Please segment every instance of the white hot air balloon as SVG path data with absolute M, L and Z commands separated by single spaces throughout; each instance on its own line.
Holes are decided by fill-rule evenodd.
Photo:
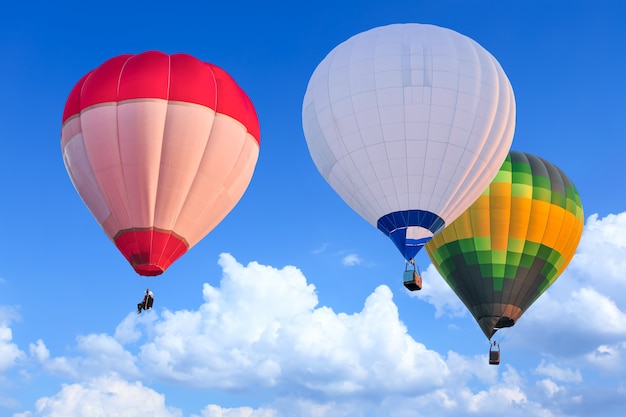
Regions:
M 431 238 L 465 211 L 489 185 L 499 170 L 511 147 L 515 124 L 515 100 L 510 82 L 496 59 L 475 41 L 450 29 L 424 24 L 395 24 L 372 29 L 356 35 L 339 45 L 326 56 L 312 74 L 303 101 L 303 129 L 311 156 L 321 175 L 352 209 L 391 238 L 407 261 L 412 262 L 415 255 Z

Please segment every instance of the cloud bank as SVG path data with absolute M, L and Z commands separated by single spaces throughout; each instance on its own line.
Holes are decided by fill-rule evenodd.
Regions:
M 361 311 L 349 315 L 319 304 L 315 288 L 293 265 L 280 269 L 254 262 L 244 266 L 229 254 L 221 254 L 218 262 L 224 273 L 219 286 L 204 284 L 202 290 L 203 302 L 197 310 L 157 310 L 143 315 L 130 314 L 119 323 L 114 334 L 88 334 L 77 337 L 72 356 L 54 355 L 40 339 L 21 349 L 12 340 L 11 326 L 15 317 L 8 308 L 0 309 L 0 383 L 14 382 L 26 363 L 64 381 L 55 395 L 40 398 L 26 411 L 18 411 L 10 397 L 0 397 L 0 407 L 9 408 L 15 417 L 145 415 L 140 407 L 150 404 L 149 416 L 182 416 L 182 405 L 166 404 L 165 397 L 150 386 L 157 384 L 173 384 L 213 393 L 231 393 L 241 399 L 240 406 L 230 407 L 208 403 L 191 417 L 373 416 L 468 416 L 496 412 L 512 416 L 610 416 L 626 406 L 626 283 L 620 273 L 626 268 L 626 213 L 601 218 L 594 215 L 588 219 L 578 253 L 562 277 L 531 308 L 516 325 L 507 344 L 514 349 L 533 349 L 531 365 L 521 369 L 508 364 L 490 368 L 483 356 L 467 356 L 457 352 L 437 352 L 408 333 L 388 287 L 381 285 L 366 298 Z M 426 284 L 419 297 L 436 308 L 434 320 L 468 320 L 463 307 L 431 266 L 424 272 Z M 265 393 L 266 403 L 248 403 L 246 393 Z

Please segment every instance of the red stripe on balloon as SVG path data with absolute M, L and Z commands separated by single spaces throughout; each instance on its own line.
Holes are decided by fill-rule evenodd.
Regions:
M 108 60 L 81 79 L 70 92 L 63 114 L 63 122 L 87 108 L 98 104 L 137 99 L 159 99 L 192 103 L 205 106 L 241 122 L 258 143 L 260 143 L 260 128 L 256 112 L 248 96 L 224 70 L 212 64 L 201 61 L 192 56 L 182 53 L 170 55 L 157 51 L 149 51 L 134 55 L 121 55 Z
M 148 276 L 156 276 L 161 274 L 175 261 L 188 251 L 188 246 L 186 241 L 171 231 L 166 231 L 150 229 L 129 229 L 118 232 L 114 239 L 116 245 L 118 249 L 125 257 L 139 275 Z

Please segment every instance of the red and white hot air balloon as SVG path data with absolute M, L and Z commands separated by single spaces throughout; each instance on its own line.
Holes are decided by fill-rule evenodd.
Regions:
M 145 276 L 159 275 L 211 231 L 233 208 L 241 198 L 251 180 L 259 154 L 260 130 L 256 112 L 248 96 L 223 69 L 185 54 L 170 55 L 157 51 L 150 51 L 134 55 L 123 55 L 110 59 L 84 76 L 75 86 L 68 97 L 63 115 L 61 146 L 66 168 L 77 191 L 105 232 L 138 273 Z

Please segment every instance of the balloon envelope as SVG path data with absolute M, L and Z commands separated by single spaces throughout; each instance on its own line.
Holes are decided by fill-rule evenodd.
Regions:
M 494 177 L 510 149 L 515 125 L 515 102 L 512 88 L 502 68 L 492 55 L 470 38 L 448 29 L 424 24 L 396 24 L 372 29 L 354 36 L 333 49 L 317 67 L 311 77 L 303 101 L 303 129 L 311 156 L 319 172 L 344 201 L 363 218 L 389 236 L 407 260 L 413 258 L 423 245 L 471 205 Z
M 558 167 L 538 157 L 525 153 L 511 151 L 495 179 L 472 206 L 426 245 L 426 249 L 435 267 L 473 315 L 489 340 L 499 327 L 511 327 L 539 296 L 559 277 L 574 255 L 582 234 L 584 218 L 580 197 L 573 183 Z
M 87 74 L 75 86 L 68 97 L 63 115 L 61 146 L 66 168 L 77 191 L 107 235 L 140 275 L 159 275 L 214 228 L 238 202 L 250 182 L 259 153 L 259 124 L 252 104 L 244 92 L 227 73 L 218 67 L 185 54 L 168 55 L 157 51 L 149 51 L 135 55 L 122 55 L 111 59 Z

